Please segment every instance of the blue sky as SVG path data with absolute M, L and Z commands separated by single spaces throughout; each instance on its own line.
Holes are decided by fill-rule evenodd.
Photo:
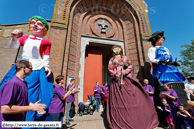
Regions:
M 169 49 L 173 56 L 173 58 L 178 57 L 179 60 L 180 58 L 180 53 L 179 53 L 181 49 L 180 46 L 185 43 L 190 44 L 192 39 L 194 38 L 194 0 L 185 0 L 187 1 L 181 0 L 146 0 L 144 1 L 148 4 L 148 8 L 149 12 L 148 12 L 152 33 L 156 31 L 161 31 L 161 30 L 165 32 L 166 41 L 163 45 L 167 47 Z M 55 0 L 16 0 L 18 1 L 12 0 L 0 0 L 0 24 L 4 25 L 7 24 L 24 23 L 28 22 L 28 19 L 34 15 L 39 15 L 45 18 L 46 19 L 52 19 L 53 12 L 54 8 Z

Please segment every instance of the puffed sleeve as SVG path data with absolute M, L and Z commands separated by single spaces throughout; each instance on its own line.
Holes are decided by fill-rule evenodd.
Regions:
M 50 41 L 45 39 L 43 39 L 41 43 L 41 44 L 43 47 L 43 51 L 44 55 L 43 56 L 43 60 L 44 66 L 50 67 L 49 66 L 50 53 L 51 45 L 52 45 Z
M 20 38 L 16 41 L 13 41 L 11 38 L 9 46 L 11 49 L 16 49 L 20 47 L 20 46 L 24 46 L 25 42 L 29 36 L 26 35 L 26 36 Z
M 155 47 L 151 47 L 148 51 L 148 55 L 149 61 L 153 63 L 158 64 L 159 60 L 154 58 L 156 58 L 156 48 Z
M 114 78 L 114 76 L 116 73 L 116 67 L 113 63 L 114 57 L 110 59 L 109 62 L 108 66 L 108 70 L 111 76 L 111 78 Z

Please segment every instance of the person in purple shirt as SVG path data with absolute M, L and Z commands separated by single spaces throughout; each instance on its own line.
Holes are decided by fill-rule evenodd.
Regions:
M 103 94 L 101 96 L 101 100 L 104 110 L 105 113 L 106 111 L 106 107 L 107 105 L 104 101 L 105 95 L 108 94 L 109 90 L 108 85 L 107 87 L 107 82 L 105 82 L 102 87 L 102 92 Z
M 184 112 L 188 117 L 190 127 L 193 129 L 194 129 L 194 101 L 187 101 L 187 107 L 191 110 L 189 112 L 187 111 Z
M 65 100 L 73 91 L 77 90 L 74 86 L 70 88 L 69 89 L 67 93 L 66 94 L 64 87 L 63 89 L 64 80 L 64 76 L 60 75 L 58 75 L 55 79 L 55 80 L 57 84 L 54 89 L 53 94 L 53 98 L 50 105 L 48 113 L 50 114 L 51 121 L 61 121 L 62 125 L 63 123 L 63 112 L 65 101 Z
M 178 106 L 180 103 L 177 93 L 173 90 L 171 85 L 167 83 L 163 84 L 163 86 L 164 90 L 161 91 L 159 97 L 162 98 L 166 98 L 167 102 L 170 106 L 172 109 L 172 113 L 174 118 L 174 122 L 177 129 L 180 129 L 181 126 L 179 120 L 177 116 L 177 112 Z
M 101 94 L 103 94 L 102 89 L 99 85 L 99 82 L 96 82 L 96 86 L 94 86 L 93 91 L 94 91 L 94 95 L 96 102 L 96 106 L 95 111 L 99 112 L 100 110 L 100 106 Z
M 165 117 L 170 129 L 175 129 L 173 121 L 173 116 L 171 107 L 169 106 L 166 99 L 164 98 L 161 99 L 162 103 L 162 107 L 158 106 L 158 110 L 159 109 L 164 112 Z
M 78 89 L 74 91 L 67 97 L 66 102 L 67 102 L 66 117 L 66 125 L 70 125 L 70 123 L 69 122 L 74 120 L 71 118 L 72 112 L 73 107 L 75 99 L 75 93 L 78 93 L 79 91 L 79 89 Z M 69 91 L 72 86 L 73 88 L 74 82 L 75 84 L 75 79 L 71 79 L 70 83 L 67 87 L 67 93 Z
M 18 61 L 15 66 L 16 70 L 16 76 L 15 76 L 4 84 L 1 89 L 0 94 L 0 107 L 1 105 L 0 112 L 0 129 L 2 126 L 2 121 L 24 121 L 26 116 L 26 112 L 29 111 L 37 111 L 38 114 L 45 114 L 46 112 L 42 109 L 46 107 L 46 105 L 44 104 L 37 104 L 42 100 L 37 101 L 35 104 L 28 102 L 28 95 L 27 82 L 24 81 L 25 77 L 30 75 L 32 71 L 32 65 L 30 62 L 24 60 Z
M 153 97 L 154 91 L 151 85 L 148 85 L 149 82 L 148 79 L 144 79 L 143 83 L 144 81 L 144 86 L 143 87 L 145 91 L 146 91 L 153 103 L 154 103 Z
M 189 120 L 188 119 L 188 115 L 185 114 L 186 110 L 183 104 L 180 104 L 178 108 L 179 108 L 179 112 L 177 112 L 177 115 L 179 118 L 181 126 L 181 129 L 190 129 Z

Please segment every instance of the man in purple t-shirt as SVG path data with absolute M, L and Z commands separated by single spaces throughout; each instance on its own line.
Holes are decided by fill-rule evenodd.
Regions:
M 96 87 L 95 85 L 93 89 L 94 93 L 94 96 L 96 100 L 96 106 L 95 111 L 99 112 L 100 110 L 100 106 L 101 94 L 103 94 L 102 89 L 99 85 L 99 82 L 96 82 Z
M 154 103 L 153 97 L 154 91 L 151 85 L 148 85 L 149 81 L 147 79 L 143 79 L 145 80 L 142 82 L 144 82 L 144 86 L 143 87 L 145 91 L 146 91 L 153 103 Z
M 75 99 L 75 93 L 78 93 L 80 91 L 76 90 L 74 91 L 68 96 L 66 100 L 67 104 L 66 115 L 66 125 L 70 125 L 70 123 L 69 122 L 74 120 L 72 119 L 71 118 L 73 106 Z M 67 93 L 69 91 L 72 86 L 73 88 L 74 82 L 75 84 L 75 79 L 71 79 L 70 83 L 67 87 Z
M 24 81 L 25 77 L 30 75 L 32 71 L 32 65 L 30 62 L 23 60 L 20 61 L 18 61 L 15 66 L 16 70 L 16 76 L 15 76 L 4 84 L 1 89 L 0 94 L 0 107 L 1 105 L 0 112 L 0 127 L 2 127 L 1 123 L 3 122 L 1 121 L 24 121 L 26 116 L 26 112 L 29 111 L 36 111 L 40 114 L 44 114 L 46 112 L 42 109 L 46 107 L 46 105 L 44 104 L 37 104 L 41 101 L 40 100 L 38 101 L 34 104 L 28 102 L 28 94 L 27 83 Z

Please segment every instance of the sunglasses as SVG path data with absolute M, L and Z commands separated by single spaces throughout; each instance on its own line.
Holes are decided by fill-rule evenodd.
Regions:
M 31 70 L 33 69 L 27 66 L 25 67 Z

